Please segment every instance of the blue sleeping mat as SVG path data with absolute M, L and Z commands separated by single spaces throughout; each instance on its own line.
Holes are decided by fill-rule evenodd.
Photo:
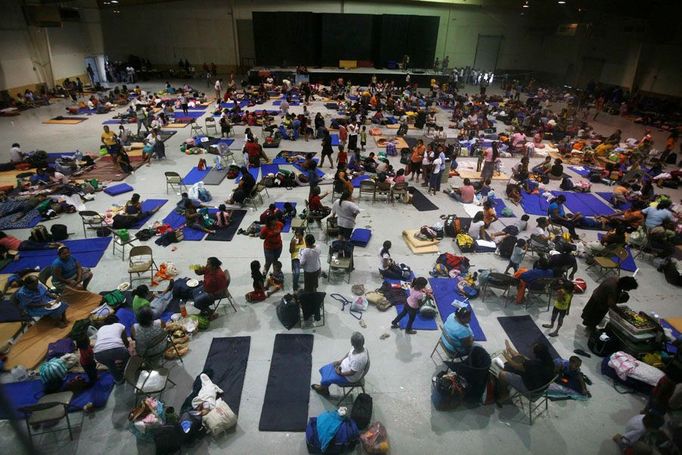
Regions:
M 103 238 L 92 238 L 76 240 L 68 240 L 61 242 L 70 249 L 73 256 L 79 261 L 82 266 L 91 268 L 96 266 L 102 257 L 111 240 L 111 237 Z M 57 256 L 56 249 L 45 249 L 47 250 L 22 251 L 19 260 L 14 261 L 6 266 L 3 270 L 4 273 L 12 273 L 31 268 L 40 267 L 40 269 L 50 266 Z
M 362 181 L 372 178 L 370 176 L 366 174 L 362 174 L 362 175 L 355 176 L 351 181 L 352 184 L 354 188 L 359 188 Z
M 430 278 L 429 282 L 442 320 L 444 323 L 448 316 L 455 311 L 455 306 L 453 306 L 453 302 L 460 306 L 467 306 L 472 310 L 471 315 L 470 327 L 474 335 L 474 341 L 486 341 L 487 339 L 482 329 L 474 311 L 467 298 L 461 295 L 456 285 L 457 280 L 450 278 Z
M 197 167 L 193 167 L 186 176 L 182 178 L 182 183 L 186 185 L 193 185 L 198 182 L 203 180 L 210 171 L 212 167 L 207 166 L 205 170 L 200 170 L 199 171 Z
M 155 210 L 163 206 L 169 200 L 165 199 L 147 199 L 141 203 L 141 208 L 143 212 L 150 212 Z M 149 217 L 142 218 L 135 223 L 130 229 L 141 229 L 153 215 L 152 213 Z
M 255 168 L 253 167 L 248 169 L 249 173 L 253 176 L 254 180 L 258 180 L 260 168 Z M 237 177 L 235 179 L 235 183 L 239 183 L 240 182 L 242 178 L 242 174 L 240 172 Z
M 413 323 L 413 330 L 437 330 L 437 324 L 435 318 L 425 318 L 418 313 Z M 407 324 L 408 318 L 406 315 L 404 318 L 400 320 L 399 325 L 401 329 L 405 329 Z M 393 302 L 397 313 L 395 314 L 399 314 L 403 309 L 403 304 Z M 385 282 L 392 284 L 396 284 L 401 282 L 400 280 L 386 279 Z M 406 298 L 409 295 L 409 291 L 405 289 L 405 294 Z
M 11 418 L 20 419 L 24 418 L 23 413 L 18 412 L 18 409 L 30 405 L 36 404 L 41 397 L 45 395 L 42 382 L 38 379 L 26 381 L 8 383 L 3 386 L 5 397 L 8 401 L 9 407 L 15 415 L 10 415 L 5 408 L 0 408 L 0 419 L 7 419 Z M 112 374 L 106 371 L 99 371 L 97 380 L 93 386 L 75 393 L 70 403 L 69 412 L 82 412 L 83 408 L 86 404 L 91 403 L 96 408 L 104 408 L 114 387 L 114 380 Z M 66 375 L 65 384 L 80 374 L 70 373 Z M 87 377 L 84 373 L 79 375 L 87 381 Z
M 121 183 L 115 185 L 109 186 L 102 191 L 111 196 L 122 194 L 128 192 L 132 191 L 135 189 L 127 183 Z
M 579 212 L 585 216 L 607 216 L 615 213 L 615 210 L 593 194 L 587 193 L 579 193 L 563 191 L 551 191 L 555 196 L 564 195 L 566 199 L 565 205 L 571 212 L 575 213 Z
M 279 171 L 279 164 L 271 164 L 267 163 L 265 164 L 261 164 L 261 172 L 263 178 L 269 174 L 273 174 L 276 175 Z
M 351 234 L 350 241 L 353 245 L 361 247 L 366 247 L 369 242 L 372 235 L 372 231 L 368 229 L 360 228 L 355 228 Z
M 595 192 L 595 194 L 596 194 L 609 203 L 612 204 L 613 198 L 613 193 L 611 192 Z M 622 203 L 618 206 L 618 210 L 627 210 L 631 208 L 632 206 L 631 202 L 627 201 L 628 202 Z
M 548 212 L 549 204 L 545 198 L 538 194 L 529 194 L 522 190 L 520 193 L 521 195 L 521 205 L 525 213 L 531 215 L 543 216 L 547 216 Z

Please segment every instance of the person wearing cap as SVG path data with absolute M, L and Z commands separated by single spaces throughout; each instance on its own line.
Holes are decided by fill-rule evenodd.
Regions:
M 446 351 L 453 357 L 462 357 L 468 355 L 473 345 L 473 332 L 470 327 L 471 315 L 471 309 L 467 307 L 459 307 L 456 311 L 448 316 L 443 326 L 441 337 L 441 342 Z
M 213 320 L 216 316 L 211 310 L 211 307 L 216 300 L 224 296 L 230 282 L 229 273 L 221 268 L 222 262 L 215 257 L 209 257 L 205 266 L 195 270 L 195 274 L 204 276 L 203 285 L 195 289 L 193 295 L 194 306 L 200 310 L 202 316 L 208 317 Z
M 364 347 L 364 336 L 358 332 L 354 332 L 350 338 L 352 348 L 348 354 L 340 360 L 329 363 L 319 370 L 321 377 L 320 384 L 314 384 L 310 387 L 317 393 L 325 396 L 329 396 L 329 387 L 331 384 L 344 385 L 357 382 L 365 376 L 369 360 L 369 356 L 367 351 Z

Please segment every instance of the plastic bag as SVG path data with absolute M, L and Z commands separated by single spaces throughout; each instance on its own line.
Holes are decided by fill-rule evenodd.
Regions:
M 367 298 L 363 296 L 358 296 L 352 302 L 350 307 L 350 311 L 359 312 L 366 311 L 369 305 Z
M 360 436 L 360 440 L 366 453 L 371 454 L 387 454 L 390 448 L 387 437 L 387 433 L 386 429 L 381 422 L 376 422 L 371 425 L 367 431 L 363 432 Z

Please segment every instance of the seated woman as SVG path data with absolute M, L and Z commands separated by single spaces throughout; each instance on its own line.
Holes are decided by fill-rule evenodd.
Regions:
M 610 253 L 625 245 L 625 231 L 623 223 L 613 221 L 613 228 L 607 232 L 599 241 L 585 242 L 586 252 L 589 257 L 600 256 L 610 256 Z
M 229 273 L 221 268 L 222 262 L 215 257 L 209 257 L 204 267 L 196 268 L 195 274 L 203 276 L 203 284 L 193 291 L 193 298 L 194 306 L 199 309 L 202 315 L 214 319 L 218 316 L 211 312 L 211 307 L 216 300 L 223 297 L 230 284 L 230 278 Z
M 532 169 L 532 173 L 537 175 L 544 176 L 548 174 L 550 172 L 552 165 L 550 156 L 547 156 L 543 162 L 538 165 L 534 166 Z
M 88 268 L 82 267 L 79 261 L 72 256 L 69 248 L 65 246 L 61 246 L 57 251 L 59 256 L 52 262 L 52 279 L 53 285 L 59 292 L 63 291 L 67 286 L 75 289 L 86 289 L 93 276 L 92 272 Z
M 520 280 L 520 281 L 517 287 L 516 304 L 522 304 L 525 297 L 525 292 L 528 287 L 532 288 L 536 281 L 547 278 L 554 278 L 555 272 L 550 266 L 549 260 L 545 257 L 540 257 L 534 264 L 532 270 L 528 270 L 521 268 L 513 276 Z
M 218 210 L 215 214 L 215 227 L 219 229 L 225 228 L 230 225 L 232 215 L 232 211 L 228 211 L 225 204 L 219 204 Z
M 204 217 L 197 211 L 195 207 L 190 200 L 186 201 L 184 214 L 183 214 L 186 220 L 185 225 L 190 228 L 202 231 L 211 234 L 215 233 L 215 231 L 206 227 L 204 223 Z
M 154 360 L 160 360 L 164 353 L 168 345 L 165 328 L 165 323 L 156 317 L 150 307 L 144 306 L 136 314 L 137 321 L 130 330 L 131 338 L 135 340 L 135 352 L 146 360 L 145 361 L 154 363 Z
M 472 220 L 469 228 L 468 233 L 475 241 L 480 239 L 485 240 L 490 240 L 486 230 L 484 219 L 484 211 L 480 211 L 475 214 Z
M 517 205 L 521 202 L 520 185 L 516 183 L 508 183 L 506 189 L 506 194 L 509 201 L 516 205 Z
M 0 247 L 4 247 L 6 250 L 23 251 L 50 249 L 58 248 L 62 244 L 54 242 L 38 242 L 31 240 L 20 240 L 17 238 L 7 234 L 4 231 L 0 231 Z
M 377 161 L 375 160 L 375 156 L 374 152 L 371 152 L 368 157 L 366 157 L 363 161 L 363 167 L 366 172 L 375 173 L 376 171 L 377 165 Z
M 323 205 L 322 203 L 322 199 L 329 195 L 329 192 L 325 192 L 324 194 L 321 194 L 321 190 L 319 186 L 315 186 L 312 190 L 308 200 L 308 205 L 309 215 L 314 217 L 321 224 L 321 219 L 327 217 L 331 211 L 331 208 Z
M 231 204 L 237 204 L 242 205 L 245 199 L 247 199 L 251 194 L 256 185 L 256 182 L 253 176 L 249 173 L 247 168 L 245 166 L 240 169 L 242 177 L 237 187 L 233 192 L 226 202 L 226 203 Z
M 23 279 L 23 284 L 20 289 L 16 292 L 14 297 L 21 308 L 27 313 L 29 317 L 46 317 L 55 320 L 60 328 L 66 327 L 68 322 L 66 318 L 66 314 L 67 304 L 59 301 L 59 297 L 48 289 L 44 284 L 40 282 L 37 276 L 33 275 L 29 275 Z
M 548 175 L 551 180 L 561 180 L 563 176 L 564 171 L 563 164 L 562 166 L 563 161 L 558 158 L 554 160 L 554 165 L 552 165 L 549 171 Z
M 334 179 L 334 191 L 338 193 L 342 193 L 347 190 L 352 196 L 353 190 L 353 185 L 351 180 L 348 175 L 348 173 L 345 166 L 339 165 L 336 173 Z
M 469 354 L 473 345 L 473 333 L 469 325 L 471 318 L 471 311 L 468 307 L 462 306 L 448 316 L 443 326 L 441 337 L 441 343 L 449 355 L 453 357 L 462 357 Z
M 574 214 L 566 215 L 563 205 L 566 201 L 566 197 L 562 194 L 552 200 L 549 205 L 548 212 L 549 218 L 552 223 L 566 227 L 573 239 L 579 238 L 575 230 L 576 223 L 583 217 L 579 212 Z
M 364 336 L 358 332 L 354 332 L 351 337 L 351 342 L 352 348 L 348 354 L 340 360 L 327 364 L 320 369 L 321 379 L 320 384 L 314 384 L 310 387 L 318 393 L 325 396 L 329 396 L 329 387 L 331 384 L 344 385 L 357 382 L 364 377 L 369 360 L 369 356 L 367 351 L 364 347 Z
M 132 290 L 133 300 L 132 305 L 134 313 L 136 314 L 143 308 L 150 308 L 154 317 L 157 318 L 165 311 L 173 298 L 174 279 L 171 279 L 168 286 L 164 292 L 153 293 L 146 285 L 139 285 L 133 292 Z
M 554 376 L 554 363 L 546 344 L 542 343 L 536 343 L 533 347 L 533 358 L 528 358 L 520 354 L 512 348 L 508 341 L 505 341 L 505 349 L 503 352 L 503 356 L 506 361 L 504 371 L 500 372 L 498 379 L 502 385 L 510 387 L 522 393 L 527 393 L 547 385 Z M 506 394 L 502 394 L 498 399 L 498 403 L 504 400 L 508 394 L 508 390 Z
M 649 245 L 653 251 L 654 250 L 658 251 L 658 257 L 665 258 L 672 256 L 674 254 L 675 250 L 676 227 L 674 222 L 666 221 L 663 224 L 654 228 L 649 231 Z
M 124 373 L 125 367 L 130 357 L 128 348 L 129 344 L 125 326 L 121 324 L 116 316 L 112 314 L 105 319 L 103 326 L 98 329 L 96 341 L 93 348 L 95 360 L 100 363 L 106 366 L 109 371 L 112 375 L 116 384 L 121 385 L 125 382 Z

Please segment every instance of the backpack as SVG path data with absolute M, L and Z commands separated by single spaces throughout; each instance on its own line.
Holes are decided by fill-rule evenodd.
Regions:
M 52 225 L 50 230 L 53 241 L 60 242 L 58 241 L 66 240 L 68 237 L 67 227 L 61 223 Z
M 498 251 L 499 255 L 503 258 L 509 259 L 513 252 L 514 246 L 516 245 L 517 239 L 514 235 L 508 235 L 499 243 L 498 247 Z
M 461 228 L 461 220 L 455 215 L 448 215 L 445 219 L 443 223 L 444 229 L 444 235 L 448 237 L 454 238 L 460 232 Z
M 437 237 L 437 233 L 435 230 L 428 226 L 423 226 L 420 228 L 420 232 L 415 236 L 417 237 L 426 240 L 433 240 Z
M 459 248 L 463 252 L 474 252 L 474 239 L 469 235 L 465 233 L 459 233 L 456 237 L 456 242 Z
M 103 296 L 105 303 L 113 308 L 116 308 L 126 302 L 126 296 L 121 290 L 115 290 L 108 293 Z
M 96 233 L 97 237 L 109 237 L 111 234 L 111 229 L 107 227 L 99 227 L 98 229 L 97 227 Z
M 462 274 L 466 273 L 469 268 L 469 261 L 467 257 L 461 256 L 457 256 L 450 253 L 442 253 L 436 260 L 436 264 L 442 264 L 446 267 L 448 271 L 452 269 L 456 269 L 461 270 Z
M 315 454 L 339 454 L 353 451 L 359 439 L 359 430 L 355 422 L 351 419 L 344 419 L 338 429 L 336 434 L 324 452 L 322 451 L 317 430 L 317 417 L 311 417 L 306 427 L 306 442 L 308 453 Z
M 574 184 L 571 178 L 572 177 L 566 176 L 567 177 L 563 177 L 559 188 L 565 191 L 571 191 L 573 190 L 575 185 Z
M 299 306 L 294 296 L 290 294 L 286 294 L 280 301 L 276 309 L 277 317 L 285 328 L 289 330 L 300 322 Z
M 410 160 L 410 157 L 411 153 L 409 148 L 402 148 L 400 152 L 400 163 L 403 164 L 409 164 Z
M 618 342 L 603 329 L 595 330 L 590 334 L 588 340 L 588 347 L 592 353 L 600 357 L 605 357 L 609 356 L 617 350 L 618 346 L 617 347 Z M 607 335 L 607 339 L 603 340 L 599 339 L 603 333 Z
M 463 400 L 467 386 L 466 380 L 460 375 L 454 372 L 440 371 L 432 380 L 432 402 L 437 410 L 450 410 L 456 408 Z
M 38 225 L 32 229 L 29 239 L 35 242 L 42 243 L 46 243 L 52 241 L 52 238 L 47 229 L 44 225 Z
M 436 314 L 439 314 L 434 301 L 432 297 L 428 297 L 423 300 L 423 302 L 419 310 L 419 315 L 425 318 L 429 318 L 430 319 L 435 318 Z
M 353 403 L 350 417 L 356 424 L 359 429 L 364 429 L 370 424 L 372 416 L 373 402 L 372 397 L 365 393 L 359 393 Z

